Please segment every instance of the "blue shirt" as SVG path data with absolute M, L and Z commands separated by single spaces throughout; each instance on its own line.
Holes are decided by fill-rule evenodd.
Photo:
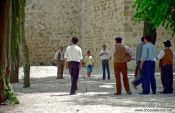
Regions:
M 143 45 L 142 52 L 140 60 L 143 61 L 149 60 L 152 61 L 156 61 L 157 57 L 157 51 L 155 46 L 151 43 L 146 43 L 148 44 Z
M 144 43 L 145 42 L 142 42 L 138 44 L 136 51 L 136 60 L 137 62 L 140 61 L 141 56 L 142 54 L 142 50 Z

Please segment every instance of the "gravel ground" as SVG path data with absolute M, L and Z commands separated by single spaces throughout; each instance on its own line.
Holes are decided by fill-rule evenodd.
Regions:
M 138 90 L 134 90 L 132 86 L 131 87 L 133 94 L 128 96 L 124 90 L 123 91 L 121 96 L 114 96 L 113 94 L 115 91 L 115 84 L 113 74 L 111 80 L 101 80 L 100 70 L 98 69 L 95 71 L 90 79 L 82 76 L 86 74 L 84 69 L 81 70 L 81 73 L 78 86 L 79 90 L 77 95 L 71 96 L 69 95 L 70 87 L 70 79 L 67 69 L 65 72 L 64 79 L 60 80 L 56 79 L 56 67 L 52 66 L 31 66 L 31 87 L 25 89 L 22 87 L 22 83 L 23 73 L 22 68 L 20 68 L 20 83 L 12 85 L 19 99 L 20 103 L 19 105 L 11 106 L 0 106 L 0 113 L 140 113 L 144 112 L 144 113 L 148 112 L 157 113 L 175 113 L 175 98 L 174 94 L 166 95 L 162 95 L 160 94 L 143 96 L 138 94 L 142 90 L 139 87 Z M 157 76 L 157 85 L 158 91 L 162 91 L 162 86 L 158 74 Z M 134 80 L 133 76 L 129 76 L 130 81 Z

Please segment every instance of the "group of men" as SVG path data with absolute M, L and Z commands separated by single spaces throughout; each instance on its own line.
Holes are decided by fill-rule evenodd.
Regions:
M 139 94 L 150 94 L 150 87 L 151 85 L 153 95 L 154 94 L 156 94 L 156 89 L 155 68 L 155 63 L 157 59 L 160 59 L 161 74 L 161 78 L 164 90 L 160 93 L 163 93 L 168 94 L 173 92 L 173 51 L 169 48 L 172 46 L 170 41 L 168 39 L 165 43 L 164 41 L 165 49 L 163 50 L 158 54 L 155 45 L 151 43 L 151 36 L 145 36 L 140 40 L 142 41 L 138 46 L 136 52 L 136 60 L 137 64 L 136 66 L 135 75 L 136 79 L 132 82 L 133 86 L 136 88 L 137 85 L 142 84 L 143 92 Z M 110 73 L 109 62 L 113 56 L 114 69 L 116 84 L 116 91 L 115 95 L 121 95 L 122 90 L 121 89 L 121 72 L 123 76 L 123 81 L 125 89 L 128 95 L 132 94 L 129 83 L 128 76 L 127 62 L 129 62 L 132 58 L 133 60 L 133 50 L 122 44 L 122 37 L 118 37 L 114 39 L 116 43 L 114 50 L 112 53 L 107 49 L 106 45 L 102 45 L 102 49 L 99 55 L 101 56 L 102 63 L 103 75 L 102 80 L 106 79 L 106 69 L 107 71 L 107 79 L 110 79 Z M 63 76 L 63 71 L 64 67 L 68 68 L 71 76 L 71 88 L 70 95 L 74 95 L 78 89 L 77 86 L 79 76 L 79 72 L 82 64 L 83 57 L 81 48 L 77 45 L 78 41 L 78 37 L 73 37 L 72 40 L 72 45 L 68 46 L 64 54 L 63 47 L 61 47 L 59 51 L 56 53 L 54 58 L 57 63 L 58 67 L 57 78 L 62 80 Z

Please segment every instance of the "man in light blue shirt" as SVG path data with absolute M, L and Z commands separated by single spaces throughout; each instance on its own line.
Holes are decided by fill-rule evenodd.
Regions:
M 150 84 L 151 86 L 153 95 L 154 94 L 156 94 L 156 86 L 155 71 L 155 62 L 157 58 L 157 52 L 156 48 L 151 42 L 151 36 L 144 36 L 144 39 L 145 45 L 143 45 L 142 52 L 140 60 L 141 60 L 140 68 L 143 74 L 143 78 L 144 78 L 143 82 L 144 86 L 142 95 L 143 94 L 149 94 L 150 92 Z

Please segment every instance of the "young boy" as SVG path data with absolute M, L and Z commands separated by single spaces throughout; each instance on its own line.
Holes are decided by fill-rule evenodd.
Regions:
M 90 77 L 93 69 L 94 64 L 94 60 L 92 56 L 91 57 L 91 52 L 89 51 L 87 51 L 87 55 L 84 60 L 87 71 L 87 76 Z

